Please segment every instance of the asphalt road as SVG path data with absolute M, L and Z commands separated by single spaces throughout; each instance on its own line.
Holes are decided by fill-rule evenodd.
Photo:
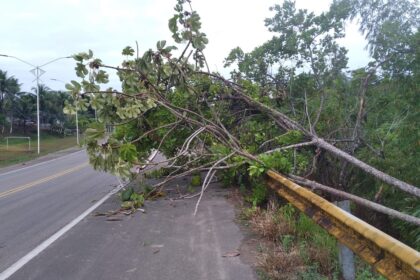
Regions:
M 83 150 L 31 166 L 0 170 L 0 272 L 6 269 L 42 242 L 82 213 L 117 185 L 117 181 L 115 177 L 108 174 L 95 171 L 88 165 L 87 156 Z
M 230 192 L 216 184 L 211 186 L 201 202 L 197 216 L 193 216 L 196 199 L 179 199 L 180 193 L 186 191 L 190 178 L 181 178 L 172 182 L 166 190 L 166 195 L 155 201 L 147 201 L 145 206 L 146 212 L 127 216 L 123 213 L 110 217 L 93 215 L 79 216 L 94 204 L 100 205 L 94 212 L 105 213 L 119 209 L 120 203 L 118 196 L 111 193 L 117 184 L 116 177 L 97 172 L 87 165 L 87 158 L 84 152 L 78 152 L 30 167 L 16 170 L 0 170 L 0 279 L 16 280 L 29 279 L 45 280 L 70 279 L 100 279 L 105 280 L 122 279 L 133 280 L 137 279 L 188 280 L 227 280 L 232 279 L 253 280 L 257 278 L 252 266 L 242 258 L 245 252 L 242 248 L 245 237 L 236 223 L 234 206 L 226 198 Z M 31 254 L 42 246 L 44 240 L 49 240 L 71 224 L 76 217 L 83 217 L 71 228 L 10 274 L 5 271 L 12 271 L 17 261 L 21 263 L 27 253 Z M 153 180 L 146 183 L 157 183 Z
M 234 223 L 235 215 L 234 206 L 225 198 L 230 191 L 219 186 L 210 186 L 201 202 L 197 216 L 193 216 L 196 199 L 176 200 L 179 195 L 177 185 L 181 188 L 188 184 L 188 180 L 179 180 L 173 183 L 172 192 L 168 192 L 166 197 L 155 201 L 147 201 L 145 207 L 146 213 L 137 212 L 133 215 L 126 216 L 122 214 L 110 217 L 90 215 L 13 275 L 7 280 L 58 280 L 90 279 L 113 280 L 118 279 L 133 280 L 256 280 L 257 276 L 248 261 L 241 258 L 246 254 L 242 248 L 244 236 L 239 227 Z M 94 212 L 105 213 L 119 208 L 120 202 L 117 196 L 112 196 Z M 237 252 L 241 255 L 233 254 Z

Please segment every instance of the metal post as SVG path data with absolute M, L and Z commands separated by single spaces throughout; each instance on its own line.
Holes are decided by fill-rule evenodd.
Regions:
M 77 141 L 77 145 L 80 145 L 79 140 L 79 131 L 78 120 L 77 105 L 76 108 L 76 125 Z
M 6 145 L 6 150 L 8 150 L 9 144 L 8 142 L 9 138 L 6 138 L 7 146 Z
M 355 274 L 354 255 L 352 251 L 347 247 L 340 243 L 338 244 L 339 250 L 339 260 L 341 267 L 342 275 L 344 280 L 354 280 L 355 278 Z M 349 200 L 346 200 L 342 201 L 338 201 L 336 205 L 345 211 L 351 213 L 350 208 L 350 202 Z
M 39 96 L 39 88 L 40 90 L 39 83 L 39 78 L 40 74 L 39 71 L 39 67 L 36 67 L 36 72 L 37 90 L 37 153 L 40 154 L 40 112 L 39 105 L 40 107 Z

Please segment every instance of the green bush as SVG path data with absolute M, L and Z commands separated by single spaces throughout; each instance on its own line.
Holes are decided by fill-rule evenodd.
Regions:
M 261 205 L 267 202 L 268 196 L 268 191 L 267 187 L 263 181 L 262 181 L 255 184 L 252 189 L 252 193 L 250 198 L 250 202 L 255 206 Z

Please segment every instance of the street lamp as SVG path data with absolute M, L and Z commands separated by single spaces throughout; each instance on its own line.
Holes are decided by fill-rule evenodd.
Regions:
M 78 118 L 78 113 L 77 102 L 76 105 L 76 116 L 75 114 L 76 120 L 76 127 L 77 139 L 76 137 L 77 141 L 77 145 L 80 145 L 79 140 L 79 133 Z M 63 83 L 65 84 L 65 82 L 61 80 L 53 78 L 51 79 L 49 80 L 51 80 Z
M 28 62 L 17 57 L 3 54 L 0 54 L 0 56 L 4 57 L 13 58 L 28 65 L 29 65 L 34 68 L 29 71 L 36 77 L 37 85 L 37 136 L 38 140 L 37 143 L 37 151 L 39 155 L 40 153 L 40 120 L 39 91 L 39 80 L 40 76 L 44 74 L 47 71 L 42 70 L 41 67 L 45 66 L 58 60 L 69 58 L 71 58 L 71 56 L 64 57 L 60 57 L 43 64 L 38 66 L 32 64 Z

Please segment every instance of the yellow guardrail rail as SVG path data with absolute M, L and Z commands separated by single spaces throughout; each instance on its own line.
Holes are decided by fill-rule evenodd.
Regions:
M 284 198 L 315 221 L 318 224 L 324 228 L 340 242 L 345 245 L 367 262 L 378 272 L 389 279 L 408 280 L 420 280 L 420 253 L 372 226 L 336 206 L 328 201 L 308 190 L 298 185 L 274 171 L 268 171 L 268 185 Z

